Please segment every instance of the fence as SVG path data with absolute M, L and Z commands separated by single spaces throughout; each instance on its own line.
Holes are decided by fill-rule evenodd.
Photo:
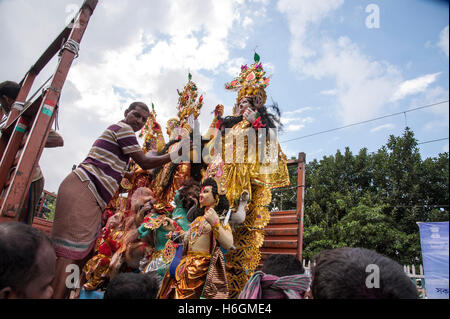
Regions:
M 416 265 L 405 265 L 404 264 L 403 269 L 406 274 L 413 282 L 416 286 L 419 294 L 420 299 L 427 299 L 426 294 L 425 282 L 425 278 L 422 264 L 417 267 Z M 311 274 L 311 261 L 309 261 L 303 260 L 303 266 L 305 270 L 305 273 L 310 274 Z M 416 271 L 418 268 L 418 274 Z
M 419 265 L 419 273 L 416 273 L 416 265 L 404 265 L 403 267 L 405 272 L 411 279 L 415 284 L 419 293 L 419 297 L 422 299 L 427 299 L 426 295 L 425 280 L 424 274 L 423 267 L 422 265 Z

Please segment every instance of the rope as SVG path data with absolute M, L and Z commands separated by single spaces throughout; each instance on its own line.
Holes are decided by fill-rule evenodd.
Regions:
M 63 51 L 64 50 L 66 49 L 75 54 L 75 58 L 78 58 L 79 54 L 78 53 L 80 48 L 80 44 L 77 42 L 71 39 L 69 39 L 64 45 L 61 50 L 60 53 L 61 56 Z

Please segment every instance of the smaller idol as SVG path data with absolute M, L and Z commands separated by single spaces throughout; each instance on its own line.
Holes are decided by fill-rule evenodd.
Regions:
M 159 294 L 159 299 L 197 299 L 201 298 L 208 299 L 228 299 L 228 286 L 223 255 L 221 248 L 228 250 L 233 246 L 233 238 L 231 228 L 228 223 L 224 225 L 221 220 L 228 211 L 229 205 L 225 195 L 219 195 L 216 181 L 212 178 L 208 178 L 202 183 L 199 198 L 200 208 L 193 213 L 193 220 L 187 232 L 179 230 L 184 239 L 183 255 L 173 274 L 169 270 L 163 280 Z M 170 224 L 174 232 L 177 226 L 172 220 Z

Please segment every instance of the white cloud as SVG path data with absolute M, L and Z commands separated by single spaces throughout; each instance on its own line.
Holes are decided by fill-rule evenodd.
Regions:
M 291 132 L 294 131 L 298 131 L 305 127 L 305 125 L 303 124 L 299 125 L 289 125 L 286 130 Z
M 302 68 L 304 74 L 314 77 L 318 79 L 331 77 L 335 79 L 336 83 L 338 109 L 335 111 L 343 123 L 347 124 L 371 118 L 380 113 L 385 105 L 389 100 L 393 93 L 393 88 L 401 82 L 401 75 L 399 70 L 394 66 L 384 61 L 376 61 L 362 53 L 357 45 L 352 42 L 348 37 L 341 37 L 336 40 L 330 39 L 323 39 L 322 42 L 321 56 L 317 59 L 303 65 Z
M 447 132 L 449 128 L 449 102 L 443 102 L 449 100 L 449 89 L 438 86 L 428 90 L 422 95 L 412 100 L 412 107 L 416 107 L 428 105 L 432 105 L 436 103 L 441 103 L 428 108 L 422 111 L 434 116 L 434 119 L 428 121 L 424 124 L 423 129 L 424 131 L 431 132 L 438 134 L 442 134 L 443 131 Z
M 440 40 L 438 43 L 439 48 L 444 52 L 448 59 L 449 57 L 449 26 L 447 25 L 440 33 Z
M 282 117 L 281 120 L 282 124 L 287 126 L 285 129 L 286 131 L 291 132 L 298 131 L 304 128 L 306 125 L 314 122 L 314 118 L 310 117 L 304 117 L 300 118 L 296 117 Z M 297 124 L 288 124 L 291 123 L 294 122 Z
M 289 118 L 281 117 L 281 122 L 285 125 L 289 124 L 289 123 L 297 121 L 297 119 L 295 118 Z
M 307 28 L 312 24 L 318 24 L 333 11 L 340 7 L 344 2 L 344 0 L 323 0 L 309 1 L 287 0 L 279 0 L 277 4 L 278 10 L 287 16 L 289 23 L 289 29 L 292 35 L 292 39 L 290 47 L 291 59 L 291 64 L 295 65 L 299 65 L 303 64 L 303 60 L 313 56 L 317 53 L 310 46 L 306 46 L 305 43 L 313 39 L 313 36 L 307 32 Z
M 378 126 L 370 130 L 371 133 L 377 132 L 378 131 L 390 129 L 395 128 L 395 125 L 390 123 L 388 124 L 386 124 Z
M 340 92 L 336 89 L 331 89 L 329 90 L 324 90 L 320 92 L 320 94 L 325 95 L 334 96 L 338 94 Z
M 220 101 L 213 92 L 214 79 L 204 74 L 215 74 L 228 70 L 234 77 L 238 72 L 232 66 L 248 63 L 236 56 L 230 62 L 230 50 L 234 48 L 244 48 L 253 28 L 257 27 L 265 19 L 267 1 L 248 2 L 240 1 L 190 1 L 176 0 L 168 2 L 131 0 L 127 1 L 111 0 L 99 2 L 81 43 L 80 55 L 71 68 L 61 97 L 59 121 L 60 131 L 65 140 L 65 147 L 44 151 L 40 162 L 46 178 L 46 188 L 54 192 L 73 165 L 81 162 L 95 139 L 108 124 L 120 120 L 126 107 L 135 99 L 148 103 L 154 102 L 159 121 L 165 132 L 165 125 L 168 119 L 176 116 L 177 94 L 176 89 L 182 90 L 187 81 L 189 70 L 201 93 L 204 93 L 204 105 L 200 117 L 203 131 L 207 129 L 212 119 L 211 112 Z M 0 78 L 20 81 L 26 71 L 63 28 L 70 13 L 64 10 L 71 4 L 81 5 L 84 0 L 47 0 L 44 7 L 37 2 L 22 0 L 0 0 L 0 41 L 8 44 L 9 49 L 3 52 L 0 62 Z M 59 163 L 67 163 L 68 167 L 54 167 L 55 158 Z M 232 106 L 225 105 L 226 113 Z
M 312 108 L 310 107 L 302 107 L 304 108 L 300 108 L 293 111 L 284 112 L 283 115 L 284 116 L 290 116 L 296 114 L 300 114 L 304 112 L 312 110 Z
M 309 1 L 279 0 L 278 5 L 279 11 L 285 14 L 288 20 L 291 34 L 290 51 L 290 64 L 301 75 L 318 79 L 334 79 L 336 83 L 336 89 L 320 92 L 329 95 L 335 94 L 337 107 L 334 111 L 343 124 L 347 124 L 370 118 L 381 112 L 393 94 L 393 90 L 402 80 L 399 69 L 385 61 L 378 61 L 364 54 L 357 45 L 344 35 L 336 39 L 329 37 L 323 30 L 319 30 L 320 23 L 325 19 L 331 16 L 336 10 L 342 6 L 343 2 L 339 0 L 331 1 Z
M 412 95 L 423 92 L 427 89 L 429 85 L 435 82 L 437 78 L 442 72 L 437 73 L 429 74 L 410 80 L 405 81 L 400 84 L 397 89 L 394 93 L 392 97 L 392 101 L 396 101 L 404 98 L 409 95 Z
M 253 20 L 251 18 L 247 17 L 245 17 L 242 24 L 245 27 L 247 27 L 253 24 Z

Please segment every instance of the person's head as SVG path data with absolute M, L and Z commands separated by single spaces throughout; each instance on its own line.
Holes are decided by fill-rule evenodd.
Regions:
M 135 102 L 131 104 L 130 105 L 124 114 L 125 118 L 125 122 L 133 128 L 134 132 L 136 132 L 142 129 L 142 128 L 145 124 L 150 114 L 149 108 L 148 107 L 145 103 L 141 102 Z
M 112 279 L 108 285 L 103 299 L 155 299 L 159 289 L 160 282 L 156 274 L 128 273 L 120 273 Z
M 374 251 L 362 248 L 337 248 L 339 249 L 325 250 L 318 254 L 314 259 L 315 264 L 312 268 L 312 278 L 311 293 L 313 298 L 320 299 L 418 299 L 418 294 L 417 289 L 412 281 L 405 273 L 401 265 L 391 259 L 381 255 Z
M 55 272 L 56 258 L 55 252 L 51 242 L 45 234 L 41 231 L 23 223 L 9 222 L 0 225 L 0 299 L 7 298 L 47 299 L 52 297 L 53 291 L 51 284 L 53 280 Z
M 295 256 L 284 254 L 276 254 L 274 255 L 270 255 L 264 262 L 262 270 L 265 274 L 269 274 L 274 275 L 278 277 L 291 276 L 293 275 L 304 274 L 304 268 L 302 264 Z
M 20 90 L 20 86 L 18 83 L 10 81 L 5 81 L 1 83 L 0 84 L 0 100 L 1 108 L 4 110 L 5 114 L 9 114 L 10 111 L 13 103 L 14 103 L 18 95 Z

